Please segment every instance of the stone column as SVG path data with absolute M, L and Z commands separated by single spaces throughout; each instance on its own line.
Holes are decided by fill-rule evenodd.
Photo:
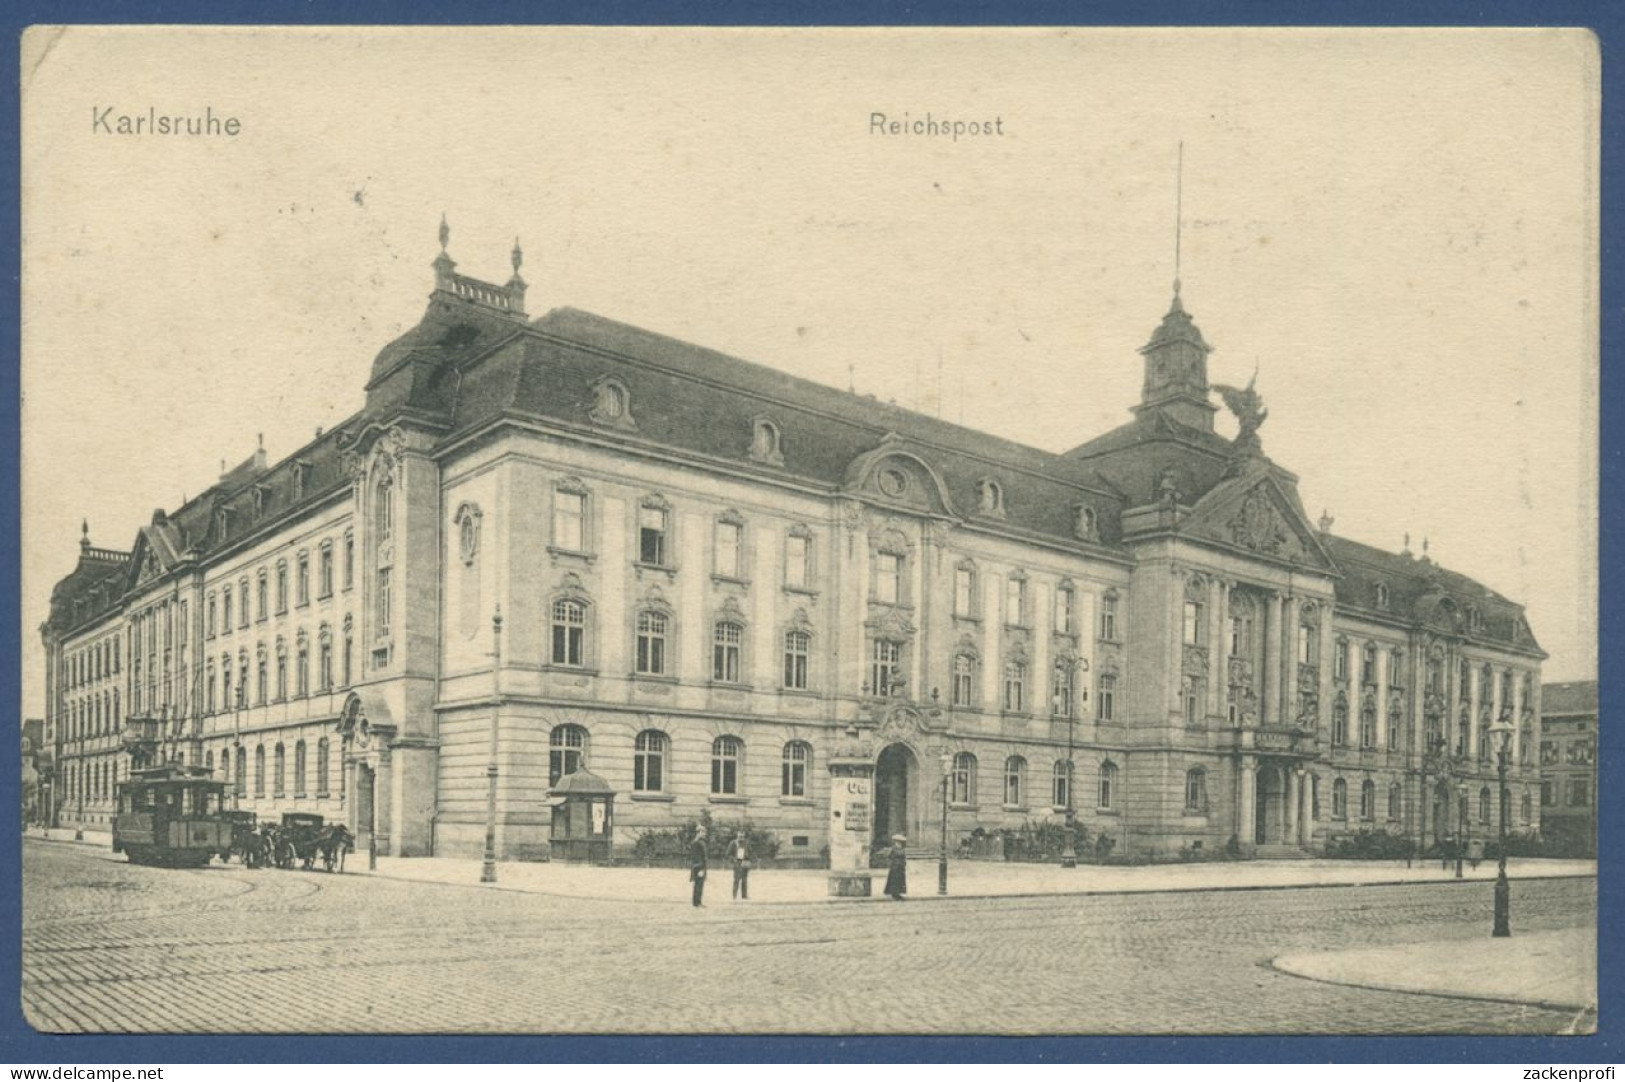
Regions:
M 1329 744 L 1331 717 L 1335 699 L 1334 669 L 1335 665 L 1336 643 L 1332 613 L 1333 600 L 1327 599 L 1321 607 L 1320 708 L 1317 724 L 1317 733 L 1322 741 Z
M 1307 845 L 1312 829 L 1311 819 L 1310 780 L 1306 771 L 1300 767 L 1296 772 L 1298 799 L 1298 828 L 1296 834 L 1296 839 L 1299 845 Z
M 1210 717 L 1221 717 L 1224 713 L 1227 678 L 1227 663 L 1226 654 L 1228 647 L 1226 631 L 1227 588 L 1224 582 L 1215 577 L 1210 580 L 1209 604 L 1210 608 L 1209 631 L 1209 673 L 1206 710 Z
M 1376 654 L 1374 678 L 1376 682 L 1375 711 L 1375 746 L 1380 750 L 1387 748 L 1387 698 L 1389 678 L 1389 649 L 1378 641 Z
M 1314 844 L 1316 821 L 1314 814 L 1315 791 L 1318 786 L 1317 780 L 1313 774 L 1305 773 L 1303 780 L 1302 798 L 1303 804 L 1301 819 L 1303 826 L 1303 844 L 1308 847 Z
M 1264 617 L 1264 663 L 1259 678 L 1260 714 L 1260 724 L 1266 726 L 1274 724 L 1279 718 L 1280 641 L 1281 635 L 1282 595 L 1271 593 L 1266 601 Z
M 1238 843 L 1249 851 L 1255 843 L 1256 766 L 1254 758 L 1250 755 L 1243 755 L 1239 762 L 1237 825 Z
M 1282 632 L 1279 636 L 1281 657 L 1277 672 L 1280 691 L 1278 720 L 1284 726 L 1293 723 L 1296 718 L 1296 700 L 1298 655 L 1297 646 L 1299 611 L 1299 598 L 1289 595 L 1283 602 Z
M 1522 674 L 1512 671 L 1512 700 L 1509 720 L 1513 727 L 1513 731 L 1509 740 L 1509 775 L 1517 772 L 1522 761 L 1522 715 L 1525 704 L 1522 702 L 1523 692 Z
M 1186 586 L 1189 579 L 1189 572 L 1176 568 L 1171 573 L 1171 590 L 1172 596 L 1170 609 L 1170 625 L 1168 639 L 1170 650 L 1169 674 L 1166 683 L 1165 710 L 1169 716 L 1183 718 L 1183 704 L 1182 699 L 1184 668 L 1183 612 Z
M 1299 789 L 1298 784 L 1298 776 L 1294 770 L 1284 769 L 1281 772 L 1283 781 L 1282 802 L 1282 814 L 1284 823 L 1283 840 L 1288 844 L 1294 844 L 1297 838 Z
M 1482 687 L 1481 671 L 1479 665 L 1475 664 L 1469 667 L 1469 695 L 1468 726 L 1466 752 L 1469 761 L 1476 761 L 1478 750 L 1480 709 L 1484 699 L 1486 689 Z

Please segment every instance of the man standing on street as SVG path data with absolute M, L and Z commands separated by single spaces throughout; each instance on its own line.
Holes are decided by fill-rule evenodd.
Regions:
M 690 851 L 691 858 L 690 877 L 693 884 L 692 893 L 692 906 L 703 907 L 703 896 L 708 866 L 706 846 L 707 835 L 704 827 L 699 827 L 696 832 Z
M 738 900 L 748 900 L 748 878 L 751 867 L 751 857 L 747 842 L 746 832 L 744 828 L 740 828 L 735 837 L 730 849 L 733 871 L 733 899 Z

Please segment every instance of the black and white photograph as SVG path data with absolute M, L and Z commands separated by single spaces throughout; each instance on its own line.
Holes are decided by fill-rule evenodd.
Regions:
M 1584 1035 L 1597 1024 L 1599 48 L 1585 29 L 31 27 L 21 39 L 21 1010 L 43 1034 Z

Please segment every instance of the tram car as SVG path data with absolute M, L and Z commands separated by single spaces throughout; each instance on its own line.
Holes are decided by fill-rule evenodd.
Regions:
M 207 768 L 170 765 L 136 771 L 116 788 L 117 810 L 113 823 L 112 850 L 125 853 L 131 863 L 166 866 L 205 866 L 214 855 L 229 852 L 232 844 L 232 823 L 223 810 L 225 783 L 215 779 Z

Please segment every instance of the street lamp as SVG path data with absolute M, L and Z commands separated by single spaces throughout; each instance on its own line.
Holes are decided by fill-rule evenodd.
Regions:
M 1506 870 L 1510 812 L 1507 779 L 1511 754 L 1511 740 L 1514 730 L 1509 711 L 1504 711 L 1488 731 L 1495 741 L 1499 787 L 1499 830 L 1500 846 L 1497 877 L 1494 889 L 1494 910 L 1492 938 L 1510 937 L 1510 889 Z
M 499 605 L 493 617 L 493 701 L 489 740 L 489 755 L 487 771 L 488 783 L 485 845 L 480 883 L 493 883 L 497 882 L 495 844 L 496 805 L 497 799 L 500 698 L 501 635 L 502 619 Z
M 1455 878 L 1459 879 L 1463 878 L 1463 854 L 1464 856 L 1468 797 L 1468 786 L 1464 779 L 1458 783 L 1457 791 L 1458 799 L 1458 819 L 1456 836 L 1455 873 Z
M 941 834 L 938 873 L 938 895 L 948 894 L 948 828 L 949 786 L 954 757 L 950 751 L 944 750 L 940 755 L 941 776 Z
M 1087 669 L 1087 661 L 1063 655 L 1056 662 L 1062 670 L 1065 684 L 1054 697 L 1054 714 L 1064 713 L 1067 721 L 1067 763 L 1065 781 L 1065 844 L 1061 859 L 1061 866 L 1068 869 L 1077 867 L 1075 839 L 1074 753 L 1075 749 L 1076 700 L 1075 673 Z

